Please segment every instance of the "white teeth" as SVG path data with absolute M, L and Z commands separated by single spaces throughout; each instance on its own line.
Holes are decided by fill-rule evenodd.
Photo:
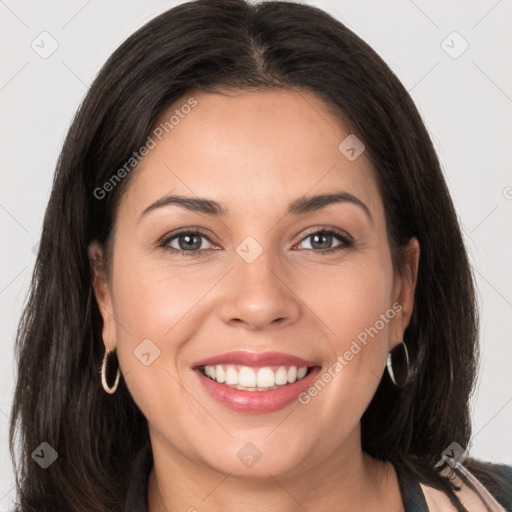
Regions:
M 242 386 L 248 387 L 252 387 L 256 386 L 256 373 L 250 368 L 245 366 L 240 369 L 238 379 L 238 384 Z
M 283 385 L 287 384 L 288 380 L 288 374 L 287 370 L 284 366 L 280 366 L 278 370 L 275 375 L 275 384 L 278 385 Z
M 299 380 L 303 378 L 306 375 L 307 371 L 307 367 L 302 367 L 297 370 L 297 380 Z
M 224 383 L 226 380 L 226 378 L 224 370 L 221 365 L 217 365 L 213 371 L 213 366 L 208 367 L 210 368 L 212 369 L 210 377 L 216 380 L 220 383 Z M 207 366 L 205 369 L 208 368 Z
M 307 367 L 286 366 L 253 368 L 247 366 L 231 365 L 204 366 L 204 374 L 211 379 L 216 381 L 238 389 L 243 389 L 251 391 L 259 391 L 277 388 L 284 385 L 293 383 L 304 378 L 308 371 Z
M 225 379 L 226 384 L 230 385 L 234 385 L 238 384 L 238 373 L 234 367 L 229 366 L 227 367 L 226 376 L 226 381 Z
M 295 382 L 295 381 L 297 378 L 297 368 L 293 366 L 292 366 L 288 369 L 287 378 L 288 382 L 291 383 Z
M 265 367 L 259 369 L 257 375 L 257 387 L 263 388 L 266 387 L 273 387 L 276 383 L 276 377 L 274 373 L 271 368 Z

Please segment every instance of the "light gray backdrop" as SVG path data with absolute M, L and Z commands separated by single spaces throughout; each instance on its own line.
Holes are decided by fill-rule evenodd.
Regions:
M 512 206 L 511 144 L 512 122 L 512 5 L 511 1 L 371 0 L 308 1 L 328 11 L 366 40 L 389 64 L 412 95 L 426 123 L 440 157 L 461 220 L 477 280 L 481 304 L 482 361 L 479 384 L 473 403 L 474 436 L 470 454 L 493 461 L 512 464 L 512 368 L 512 269 L 512 232 L 510 225 Z M 7 443 L 7 429 L 15 372 L 13 356 L 14 335 L 34 263 L 34 255 L 58 153 L 75 110 L 101 65 L 121 42 L 149 19 L 180 2 L 152 0 L 47 0 L 43 3 L 23 0 L 0 0 L 0 43 L 3 49 L 0 70 L 1 147 L 0 236 L 2 241 L 0 275 L 0 510 L 6 510 L 14 498 L 13 479 Z

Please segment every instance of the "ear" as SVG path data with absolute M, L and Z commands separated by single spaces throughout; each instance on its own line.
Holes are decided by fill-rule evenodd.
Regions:
M 102 335 L 105 346 L 109 351 L 113 351 L 117 344 L 116 335 L 116 329 L 110 289 L 106 269 L 104 254 L 103 250 L 99 243 L 95 241 L 89 247 L 89 257 L 93 274 L 93 287 L 95 295 L 103 321 Z
M 410 321 L 412 315 L 414 304 L 414 296 L 419 266 L 420 248 L 418 240 L 412 237 L 403 249 L 402 248 L 405 261 L 405 267 L 401 273 L 395 276 L 393 290 L 393 304 L 397 304 L 396 309 L 397 313 L 393 321 L 390 332 L 389 346 L 390 350 L 396 346 L 402 341 L 404 333 Z

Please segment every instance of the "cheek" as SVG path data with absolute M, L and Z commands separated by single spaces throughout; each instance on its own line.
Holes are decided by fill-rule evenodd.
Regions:
M 307 297 L 306 303 L 327 328 L 327 332 L 333 348 L 337 354 L 343 353 L 350 348 L 352 341 L 358 339 L 363 343 L 370 339 L 381 340 L 386 339 L 392 319 L 395 315 L 392 306 L 392 286 L 393 282 L 391 264 L 386 257 L 377 257 L 342 264 L 326 272 L 320 268 L 308 273 L 308 280 L 303 283 L 303 291 L 299 293 L 302 297 Z
M 381 379 L 385 365 L 391 325 L 397 314 L 397 307 L 393 307 L 392 298 L 392 272 L 391 263 L 384 255 L 351 265 L 340 267 L 326 279 L 319 275 L 312 275 L 309 287 L 308 304 L 319 316 L 326 328 L 330 357 L 314 385 L 307 391 L 302 403 L 310 403 L 320 417 L 334 428 L 340 428 L 340 414 L 344 419 L 342 423 L 349 430 L 357 423 L 370 401 Z
M 203 272 L 199 272 L 193 268 L 170 268 L 160 263 L 152 264 L 149 258 L 135 257 L 119 260 L 114 278 L 114 305 L 117 317 L 129 333 L 132 342 L 146 338 L 157 340 L 163 344 L 162 351 L 170 340 L 178 339 L 178 334 L 183 332 L 184 327 L 190 324 L 190 313 L 192 317 L 199 302 L 214 282 L 214 276 L 210 278 Z M 127 333 L 121 330 L 121 336 Z
M 163 408 L 168 407 L 175 410 L 179 403 L 181 408 L 187 401 L 183 399 L 183 391 L 178 383 L 181 379 L 179 359 L 183 357 L 183 347 L 201 324 L 197 317 L 201 310 L 200 300 L 212 285 L 204 280 L 198 281 L 191 272 L 167 271 L 148 265 L 141 259 L 124 257 L 114 263 L 115 272 L 113 278 L 113 302 L 116 324 L 118 358 L 127 385 L 134 399 L 151 422 L 153 414 L 164 414 Z
M 194 422 L 190 423 L 190 418 L 201 417 L 202 411 L 198 411 L 198 406 L 190 397 L 183 384 L 185 368 L 180 362 L 183 358 L 187 341 L 192 337 L 201 324 L 197 316 L 200 312 L 197 303 L 209 288 L 204 284 L 192 286 L 190 280 L 175 274 L 171 276 L 159 270 L 130 265 L 125 273 L 118 266 L 117 283 L 114 290 L 116 315 L 118 319 L 117 328 L 117 349 L 119 364 L 131 396 L 152 427 L 161 432 L 165 431 L 165 437 L 176 445 L 186 444 L 186 431 L 194 427 Z M 175 417 L 177 410 L 188 423 L 187 429 L 168 429 L 169 418 Z

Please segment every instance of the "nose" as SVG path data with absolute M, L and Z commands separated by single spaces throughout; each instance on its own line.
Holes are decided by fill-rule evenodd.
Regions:
M 240 257 L 236 256 L 233 269 L 230 273 L 224 289 L 223 299 L 220 309 L 220 314 L 223 322 L 234 325 L 239 324 L 250 330 L 260 330 L 272 325 L 283 327 L 296 321 L 301 313 L 300 300 L 293 290 L 293 285 L 285 272 L 280 271 L 277 263 L 270 250 L 264 250 L 256 260 L 249 263 Z

